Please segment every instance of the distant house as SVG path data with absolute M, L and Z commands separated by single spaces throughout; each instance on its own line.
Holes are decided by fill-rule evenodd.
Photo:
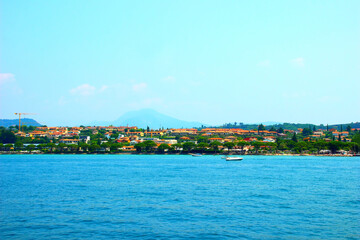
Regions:
M 62 139 L 58 141 L 61 143 L 70 144 L 78 144 L 79 140 L 80 139 Z
M 90 141 L 90 136 L 79 136 L 79 140 L 84 142 L 87 143 Z
M 325 134 L 321 131 L 317 131 L 313 132 L 313 135 L 323 136 Z
M 122 150 L 127 151 L 136 151 L 135 147 L 133 146 L 124 146 L 123 145 Z
M 225 141 L 221 138 L 209 138 L 209 141 L 212 142 L 217 141 L 222 143 Z
M 273 138 L 269 137 L 265 137 L 263 141 L 264 142 L 272 142 L 273 143 L 277 141 Z
M 258 139 L 255 137 L 249 137 L 242 139 L 247 142 L 257 141 Z

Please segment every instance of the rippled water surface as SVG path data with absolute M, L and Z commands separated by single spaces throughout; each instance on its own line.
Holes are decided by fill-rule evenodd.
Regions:
M 22 155 L 8 156 L 2 155 L 0 159 L 0 239 L 199 239 L 360 239 L 360 158 L 311 157 L 247 156 L 240 162 L 227 162 L 218 156 L 206 156 L 202 157 L 180 156 L 96 155 Z

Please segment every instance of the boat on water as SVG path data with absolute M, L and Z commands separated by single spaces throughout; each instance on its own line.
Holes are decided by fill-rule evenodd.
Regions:
M 226 157 L 226 161 L 240 161 L 244 159 L 241 157 Z
M 194 157 L 202 157 L 202 154 L 190 154 Z

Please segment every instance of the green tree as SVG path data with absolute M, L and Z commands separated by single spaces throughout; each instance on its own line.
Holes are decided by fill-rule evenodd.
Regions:
M 4 146 L 7 151 L 10 151 L 13 146 L 13 144 L 7 144 Z
M 170 148 L 168 144 L 162 143 L 164 144 L 160 144 L 158 148 L 158 151 L 161 153 L 163 153 Z
M 255 148 L 256 152 L 257 155 L 258 153 L 258 151 L 262 145 L 265 145 L 263 143 L 258 141 L 255 141 L 250 144 Z
M 303 142 L 298 142 L 296 143 L 296 147 L 299 151 L 301 153 L 305 150 L 309 149 L 308 148 L 307 142 L 301 141 Z
M 218 141 L 214 141 L 210 143 L 210 147 L 212 148 L 214 152 L 218 152 L 219 148 L 220 145 L 221 147 L 221 143 Z
M 138 143 L 134 145 L 135 148 L 137 152 L 141 152 L 145 149 L 145 145 L 142 141 L 141 143 Z
M 27 149 L 30 153 L 35 149 L 35 145 L 33 144 L 29 144 L 31 145 L 26 146 L 26 151 Z
M 67 148 L 67 144 L 63 143 L 59 143 L 57 146 L 57 149 L 61 152 L 62 152 L 66 149 L 64 148 Z
M 297 142 L 298 140 L 297 141 L 297 136 L 295 132 L 294 133 L 292 139 L 292 141 Z
M 56 146 L 56 144 L 54 143 L 48 143 L 45 145 L 49 148 L 50 152 L 53 152 L 55 150 Z
M 231 152 L 229 151 L 235 147 L 235 143 L 231 142 L 227 142 L 223 144 L 225 145 L 224 146 L 228 149 L 228 153 Z
M 112 145 L 108 142 L 104 142 L 106 143 L 103 143 L 99 146 L 106 151 L 110 150 L 110 145 Z
M 74 152 L 78 150 L 79 146 L 75 144 L 71 144 L 68 146 L 71 151 Z
M 201 149 L 202 154 L 206 148 L 209 147 L 209 146 L 210 145 L 205 142 L 199 142 L 201 143 L 197 144 L 197 147 L 200 151 Z
M 23 148 L 24 144 L 23 143 L 18 141 L 18 142 L 15 143 L 15 149 L 19 150 Z
M 337 150 L 339 150 L 341 148 L 342 142 L 336 141 L 332 141 L 328 143 L 329 151 L 330 149 L 332 153 L 335 154 Z
M 156 143 L 150 140 L 145 141 L 143 142 L 146 150 L 148 152 L 152 152 L 153 150 L 157 145 Z
M 281 127 L 276 131 L 279 133 L 284 133 L 284 129 Z
M 189 152 L 193 149 L 194 149 L 196 145 L 192 142 L 187 142 L 183 144 L 183 147 L 184 151 Z
M 174 149 L 175 150 L 181 149 L 182 148 L 182 144 L 180 143 L 175 143 L 177 144 L 173 144 L 172 146 Z
M 243 152 L 244 151 L 244 147 L 247 145 L 249 145 L 249 143 L 245 141 L 239 141 L 237 144 L 237 146 L 241 147 L 241 151 Z
M 99 150 L 101 148 L 100 145 L 96 144 L 97 143 L 92 143 L 88 148 L 89 151 L 91 152 L 95 152 Z
M 114 142 L 116 143 L 112 143 L 110 146 L 110 151 L 112 152 L 116 152 L 120 149 L 118 148 L 121 148 L 123 145 L 119 143 Z
M 260 131 L 264 131 L 265 129 L 264 125 L 262 124 L 261 123 L 258 127 L 258 135 Z
M 208 142 L 208 138 L 203 136 L 199 136 L 197 139 L 197 142 L 200 143 L 207 143 Z
M 275 127 L 273 126 L 272 126 L 269 131 L 276 131 Z
M 318 153 L 318 155 L 321 150 L 325 150 L 326 149 L 328 144 L 324 140 L 320 140 L 316 142 L 315 141 L 314 146 L 317 150 Z
M 350 134 L 351 132 L 351 126 L 349 124 L 346 129 Z
M 310 128 L 304 128 L 302 133 L 304 137 L 305 136 L 308 136 L 312 134 L 312 132 Z
M 356 133 L 352 138 L 352 140 L 351 141 L 356 143 L 360 145 L 360 133 Z
M 15 143 L 16 139 L 16 137 L 13 132 L 12 132 L 9 130 L 3 128 L 1 129 L 0 130 L 0 143 Z

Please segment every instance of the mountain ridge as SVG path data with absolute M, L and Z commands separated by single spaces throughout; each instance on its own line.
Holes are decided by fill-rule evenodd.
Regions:
M 181 120 L 164 114 L 158 112 L 152 109 L 142 109 L 140 110 L 127 112 L 117 119 L 110 124 L 117 126 L 128 126 L 126 125 L 136 126 L 141 128 L 145 128 L 149 127 L 154 129 L 163 128 L 183 128 L 200 127 L 205 124 L 198 122 L 193 122 Z
M 7 127 L 14 126 L 18 126 L 19 124 L 19 119 L 0 119 L 0 126 Z M 41 126 L 43 125 L 39 123 L 35 120 L 30 118 L 22 118 L 21 121 L 21 125 L 34 126 Z

